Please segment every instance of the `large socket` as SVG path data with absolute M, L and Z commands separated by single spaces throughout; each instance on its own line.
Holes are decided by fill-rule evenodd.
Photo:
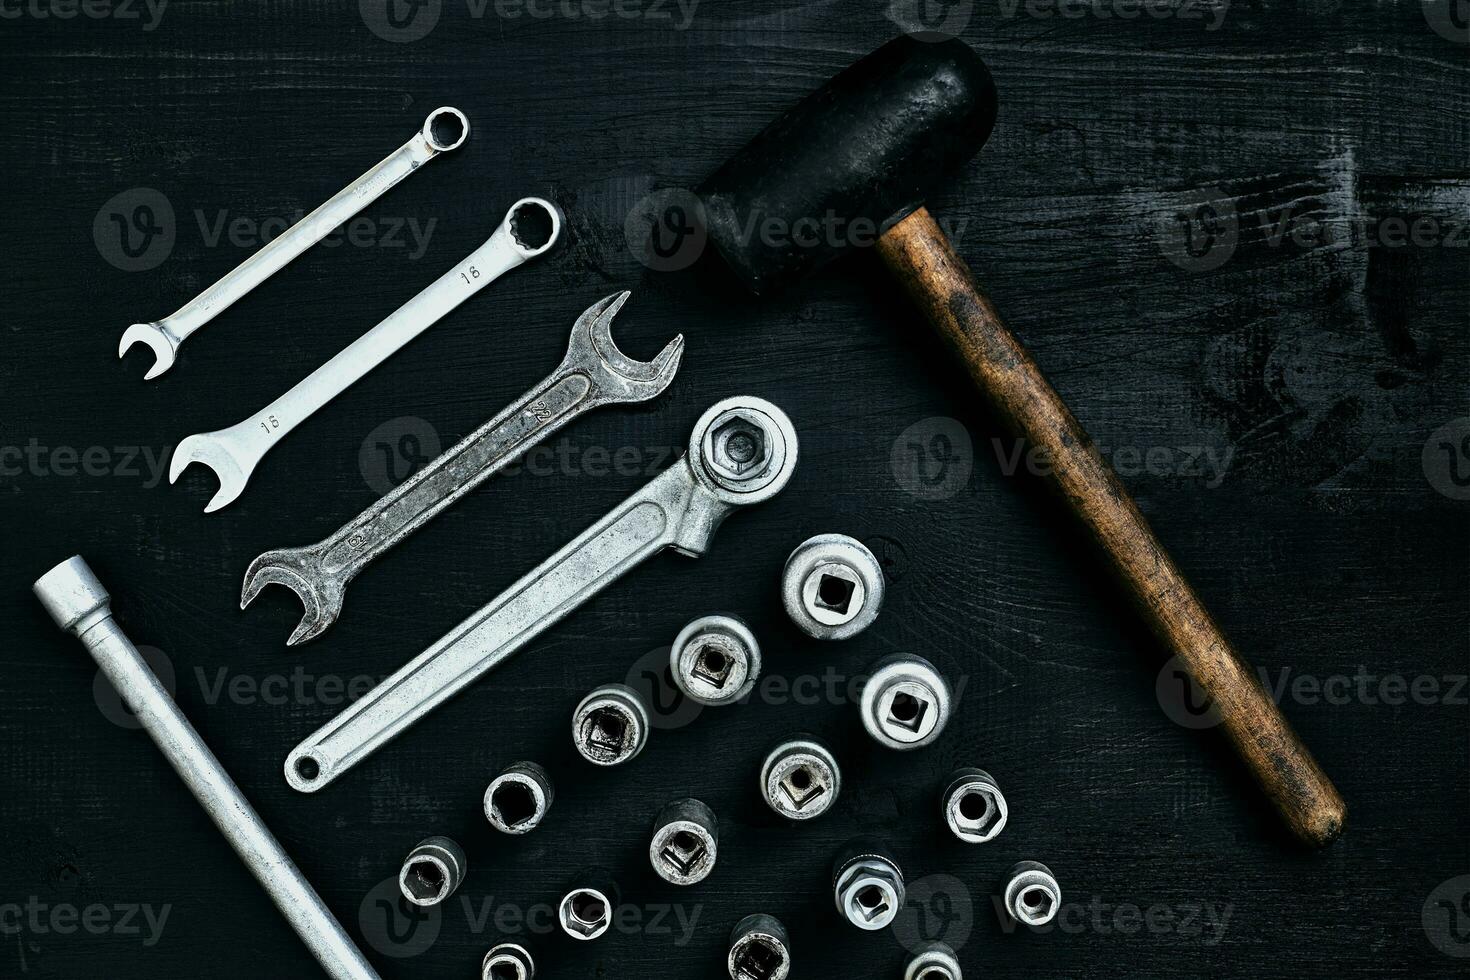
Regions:
M 697 799 L 684 799 L 669 803 L 661 809 L 655 820 L 649 851 L 650 861 L 656 873 L 664 880 L 674 885 L 689 886 L 703 881 L 714 870 L 718 855 L 718 822 L 713 810 Z
M 768 806 L 777 814 L 788 819 L 802 821 L 814 819 L 829 811 L 837 800 L 842 784 L 841 771 L 835 756 L 825 743 L 811 735 L 801 734 L 780 741 L 767 753 L 761 769 L 759 781 L 762 795 Z
M 463 849 L 454 841 L 446 837 L 436 836 L 424 840 L 409 853 L 400 870 L 399 881 L 400 890 L 406 900 L 417 906 L 428 907 L 440 904 L 451 896 L 461 884 L 467 870 L 467 862 Z
M 772 915 L 757 913 L 742 919 L 732 931 L 727 959 L 727 969 L 731 980 L 786 980 L 790 973 L 792 961 L 789 937 L 784 925 Z
M 636 692 L 624 684 L 610 684 L 595 689 L 578 704 L 573 716 L 573 739 L 578 752 L 586 760 L 596 765 L 608 767 L 626 763 L 640 754 L 647 742 L 651 725 L 649 713 Z
M 759 644 L 749 627 L 738 617 L 720 614 L 701 617 L 688 624 L 676 637 L 670 653 L 670 665 L 673 678 L 680 691 L 694 702 L 708 706 L 721 706 L 737 702 L 749 695 L 760 675 L 762 663 Z
M 949 683 L 929 661 L 912 654 L 899 654 L 884 658 L 874 665 L 861 694 L 860 709 L 865 730 L 880 744 L 895 750 L 912 750 L 926 746 L 938 738 L 949 721 L 952 711 L 952 695 Z
M 947 783 L 941 802 L 944 819 L 957 838 L 967 843 L 986 843 L 998 836 L 1008 820 L 1008 806 L 999 786 L 990 774 L 978 768 L 962 768 L 953 773 Z
M 905 967 L 904 980 L 962 980 L 962 972 L 957 956 L 952 948 L 941 942 L 931 942 L 922 945 L 916 949 Z
M 1022 861 L 1014 866 L 1008 875 L 1003 895 L 1003 904 L 1009 915 L 1016 921 L 1031 927 L 1043 926 L 1052 921 L 1058 913 L 1061 903 L 1061 893 L 1059 883 L 1048 867 L 1036 861 Z
M 492 780 L 485 793 L 483 807 L 488 821 L 496 829 L 509 835 L 524 835 L 536 828 L 545 817 L 554 799 L 554 789 L 548 772 L 535 762 L 523 761 L 509 766 Z
M 592 941 L 604 935 L 611 926 L 619 898 L 619 889 L 610 874 L 604 870 L 595 868 L 583 871 L 575 877 L 558 906 L 558 924 L 570 938 L 580 941 Z
M 821 534 L 804 541 L 791 553 L 783 569 L 782 582 L 783 603 L 790 618 L 797 627 L 813 638 L 827 640 L 846 639 L 866 629 L 876 618 L 883 602 L 885 587 L 881 566 L 871 551 L 857 539 L 841 534 Z
M 492 948 L 487 954 L 482 964 L 481 980 L 534 980 L 535 972 L 534 960 L 528 948 L 516 943 L 503 943 Z
M 905 895 L 904 878 L 896 860 L 886 846 L 871 838 L 859 838 L 850 842 L 839 851 L 833 867 L 834 896 L 838 912 L 851 924 L 864 931 L 879 931 L 889 926 L 903 906 Z

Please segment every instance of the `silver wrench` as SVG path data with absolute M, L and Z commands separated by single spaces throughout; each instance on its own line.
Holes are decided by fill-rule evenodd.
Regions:
M 611 335 L 611 322 L 631 294 L 626 291 L 606 297 L 586 310 L 574 323 L 566 355 L 555 371 L 528 392 L 329 537 L 311 546 L 269 551 L 256 558 L 245 574 L 240 608 L 245 609 L 268 584 L 289 587 L 302 601 L 305 615 L 288 640 L 288 646 L 305 642 L 326 631 L 340 616 L 347 584 L 368 564 L 535 445 L 583 413 L 607 404 L 644 402 L 660 395 L 671 383 L 680 365 L 684 344 L 683 335 L 676 337 L 650 362 L 635 361 L 618 350 Z
M 516 201 L 492 236 L 456 266 L 275 401 L 252 416 L 226 429 L 185 437 L 174 450 L 170 463 L 169 479 L 172 484 L 189 464 L 199 462 L 215 470 L 221 486 L 204 510 L 211 513 L 238 499 L 260 459 L 280 440 L 303 421 L 499 276 L 552 248 L 560 234 L 560 214 L 553 204 L 535 197 Z M 538 225 L 541 220 L 549 223 L 549 231 L 539 227 L 533 242 L 521 225 Z
M 145 381 L 158 377 L 173 366 L 177 351 L 184 340 L 314 245 L 421 166 L 442 153 L 457 149 L 468 138 L 469 124 L 463 113 L 452 107 L 440 107 L 429 114 L 420 133 L 285 232 L 276 237 L 179 310 L 158 322 L 133 324 L 124 332 L 119 345 L 119 359 L 136 343 L 146 343 L 155 354 L 155 363 L 145 375 Z
M 286 780 L 294 789 L 312 793 L 341 775 L 480 677 L 507 660 L 529 642 L 635 566 L 667 547 L 694 558 L 705 552 L 717 528 L 734 509 L 768 499 L 787 485 L 797 463 L 798 443 L 791 422 L 776 406 L 757 397 L 737 397 L 718 402 L 697 422 L 685 455 L 604 517 L 296 747 L 285 761 Z

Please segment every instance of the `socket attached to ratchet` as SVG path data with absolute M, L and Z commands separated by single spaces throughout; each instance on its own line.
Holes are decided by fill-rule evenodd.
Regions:
M 469 121 L 458 109 L 443 106 L 430 113 L 420 131 L 405 144 L 285 232 L 275 238 L 179 310 L 158 322 L 132 324 L 120 340 L 118 356 L 122 359 L 137 342 L 150 347 L 156 359 L 144 380 L 154 379 L 171 368 L 183 341 L 367 206 L 427 162 L 462 145 L 469 136 Z
M 287 756 L 285 771 L 288 784 L 304 793 L 318 791 L 514 654 L 632 568 L 666 548 L 694 558 L 704 553 L 722 522 L 738 508 L 765 501 L 780 492 L 790 480 L 798 459 L 798 441 L 790 420 L 778 407 L 762 399 L 747 396 L 727 399 L 709 408 L 695 425 L 686 454 L 616 508 L 300 744 Z
M 573 325 L 567 352 L 560 365 L 536 386 L 323 541 L 309 546 L 268 551 L 255 559 L 245 573 L 240 608 L 247 608 L 268 584 L 289 587 L 303 603 L 304 616 L 286 643 L 293 646 L 317 637 L 337 621 L 343 607 L 346 587 L 367 565 L 540 442 L 582 414 L 608 404 L 632 404 L 653 399 L 665 391 L 678 371 L 684 347 L 683 335 L 675 336 L 651 362 L 630 359 L 615 345 L 610 325 L 631 294 L 625 291 L 601 299 L 581 314 Z
M 272 403 L 250 417 L 226 429 L 184 437 L 175 448 L 170 461 L 169 479 L 172 484 L 192 462 L 212 468 L 221 486 L 205 508 L 206 514 L 221 509 L 240 497 L 258 463 L 275 445 L 305 420 L 490 283 L 511 270 L 548 251 L 560 237 L 561 214 L 552 203 L 538 198 L 525 198 L 513 204 L 492 236 L 461 262 Z

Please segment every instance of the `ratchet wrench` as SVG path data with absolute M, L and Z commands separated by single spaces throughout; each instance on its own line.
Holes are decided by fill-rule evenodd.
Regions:
M 548 251 L 556 241 L 561 229 L 559 212 L 551 203 L 535 197 L 516 201 L 492 236 L 456 266 L 275 401 L 252 416 L 226 429 L 185 437 L 175 449 L 170 462 L 169 480 L 172 484 L 189 464 L 197 462 L 214 469 L 221 487 L 204 509 L 209 514 L 238 499 L 260 459 L 280 440 L 303 421 L 472 296 L 505 273 Z M 534 241 L 521 225 L 538 229 Z
M 771 498 L 788 483 L 797 462 L 798 442 L 790 420 L 773 404 L 755 397 L 735 397 L 716 403 L 697 422 L 686 454 L 632 496 L 300 744 L 289 755 L 284 767 L 287 782 L 298 791 L 314 792 L 353 767 L 470 684 L 511 657 L 525 645 L 644 560 L 668 547 L 693 558 L 705 553 L 717 528 L 734 509 Z
M 566 355 L 559 366 L 536 386 L 328 538 L 310 546 L 269 551 L 259 556 L 246 571 L 240 607 L 244 610 L 268 584 L 289 587 L 303 603 L 304 616 L 286 643 L 293 646 L 318 636 L 339 619 L 348 583 L 368 564 L 532 447 L 582 414 L 607 404 L 643 402 L 659 396 L 671 383 L 679 367 L 684 347 L 683 335 L 676 336 L 651 362 L 634 361 L 618 349 L 611 335 L 611 323 L 631 293 L 626 291 L 608 296 L 586 310 L 574 323 Z
M 412 173 L 429 160 L 463 145 L 469 134 L 469 122 L 462 112 L 452 107 L 440 107 L 429 114 L 420 132 L 405 144 L 285 232 L 276 237 L 175 313 L 157 322 L 132 324 L 124 333 L 118 346 L 120 359 L 137 343 L 146 343 L 155 354 L 155 362 L 144 378 L 151 381 L 171 368 L 183 341 Z

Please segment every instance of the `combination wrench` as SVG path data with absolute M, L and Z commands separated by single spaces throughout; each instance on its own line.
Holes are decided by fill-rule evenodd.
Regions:
M 151 381 L 171 368 L 183 341 L 412 173 L 429 160 L 460 147 L 468 137 L 470 124 L 462 112 L 452 107 L 440 107 L 429 114 L 421 130 L 412 139 L 251 256 L 179 310 L 158 322 L 133 324 L 124 332 L 119 345 L 120 359 L 137 343 L 145 343 L 152 349 L 156 361 L 144 377 Z
M 294 591 L 304 606 L 304 616 L 286 643 L 293 646 L 318 636 L 339 619 L 348 583 L 368 564 L 532 447 L 582 414 L 607 404 L 643 402 L 659 396 L 671 383 L 679 367 L 684 347 L 683 335 L 676 336 L 651 362 L 634 361 L 618 349 L 611 336 L 611 323 L 630 295 L 626 291 L 606 297 L 586 310 L 574 323 L 566 355 L 559 366 L 536 386 L 328 538 L 310 546 L 269 551 L 257 557 L 246 571 L 240 606 L 244 610 L 268 584 L 282 585 Z
M 173 451 L 168 478 L 172 484 L 190 463 L 209 465 L 219 478 L 220 488 L 204 510 L 212 513 L 239 498 L 257 464 L 274 445 L 302 422 L 465 301 L 505 273 L 550 250 L 560 235 L 560 213 L 550 202 L 537 198 L 526 198 L 514 203 L 492 237 L 448 272 L 261 411 L 229 428 L 185 437 Z
M 797 462 L 798 442 L 790 420 L 775 405 L 755 397 L 735 397 L 717 403 L 700 418 L 680 459 L 584 532 L 293 749 L 284 764 L 287 782 L 301 792 L 315 792 L 360 762 L 516 652 L 638 564 L 667 547 L 693 558 L 705 553 L 717 528 L 733 510 L 771 498 L 787 485 Z

